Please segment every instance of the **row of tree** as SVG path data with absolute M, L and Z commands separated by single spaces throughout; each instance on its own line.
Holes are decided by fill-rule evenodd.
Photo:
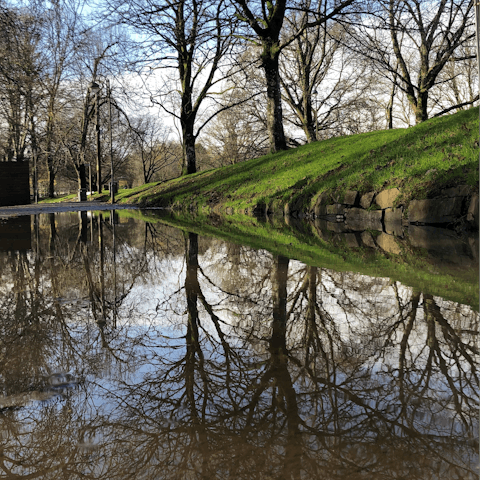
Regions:
M 161 180 L 239 161 L 324 138 L 422 122 L 429 118 L 473 105 L 478 99 L 473 0 L 273 0 L 107 0 L 93 12 L 82 0 L 56 0 L 49 2 L 0 2 L 0 154 L 5 161 L 31 159 L 44 182 L 46 195 L 53 196 L 64 180 L 83 188 L 97 189 L 110 180 L 111 170 L 105 167 L 97 182 L 91 172 L 113 158 L 114 169 L 128 184 Z M 170 129 L 160 118 L 167 115 L 174 120 Z M 96 83 L 103 87 L 96 98 L 91 87 Z M 148 107 L 154 107 L 158 115 L 148 114 Z M 113 117 L 105 104 L 111 100 Z M 97 123 L 98 138 L 94 134 L 93 123 Z

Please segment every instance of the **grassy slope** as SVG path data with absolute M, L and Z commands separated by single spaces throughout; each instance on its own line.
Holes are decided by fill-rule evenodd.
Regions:
M 478 189 L 478 107 L 457 114 L 433 119 L 412 128 L 381 131 L 331 139 L 226 167 L 202 172 L 161 184 L 150 184 L 131 191 L 120 192 L 118 199 L 121 203 L 139 203 L 146 206 L 173 206 L 179 208 L 197 208 L 204 211 L 214 210 L 221 211 L 228 206 L 241 213 L 260 204 L 266 205 L 273 211 L 283 210 L 284 205 L 300 197 L 305 208 L 312 208 L 318 195 L 323 192 L 330 192 L 334 200 L 341 199 L 344 190 L 356 189 L 362 193 L 397 186 L 401 188 L 403 194 L 402 203 L 435 195 L 441 187 L 447 187 L 466 183 Z

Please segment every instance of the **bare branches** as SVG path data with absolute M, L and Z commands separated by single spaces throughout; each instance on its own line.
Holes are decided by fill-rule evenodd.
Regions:
M 158 89 L 152 93 L 152 100 L 160 105 L 164 110 L 179 119 L 182 133 L 183 155 L 183 173 L 194 173 L 196 169 L 195 143 L 199 133 L 205 123 L 196 129 L 196 123 L 203 107 L 208 100 L 212 88 L 222 76 L 222 68 L 227 54 L 231 49 L 235 39 L 232 35 L 235 24 L 229 16 L 231 12 L 223 1 L 217 2 L 208 0 L 150 1 L 117 0 L 108 2 L 111 14 L 121 22 L 135 28 L 142 37 L 143 49 L 151 66 L 157 64 L 174 72 L 173 85 L 166 85 L 166 90 Z M 176 91 L 180 94 L 178 104 L 166 95 Z M 169 100 L 172 107 L 165 106 L 165 99 Z
M 412 0 L 401 1 L 395 0 L 383 0 L 377 3 L 383 8 L 384 16 L 379 15 L 367 18 L 354 29 L 349 31 L 358 46 L 353 48 L 375 62 L 383 74 L 390 72 L 392 79 L 399 80 L 398 85 L 407 98 L 414 112 L 417 124 L 429 118 L 429 97 L 448 61 L 453 57 L 463 57 L 455 54 L 472 39 L 473 13 L 473 1 L 457 2 L 453 0 L 438 0 L 433 4 Z M 386 39 L 385 30 L 389 32 L 390 42 Z

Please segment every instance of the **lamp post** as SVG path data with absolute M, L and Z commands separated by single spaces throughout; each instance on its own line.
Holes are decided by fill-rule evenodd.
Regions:
M 25 150 L 25 154 L 27 158 L 32 159 L 33 163 L 33 177 L 32 181 L 33 195 L 33 199 L 35 204 L 39 203 L 38 202 L 38 178 L 37 163 L 37 159 L 32 146 L 27 146 Z
M 28 146 L 30 147 L 27 147 L 26 153 L 33 161 L 33 180 L 32 184 L 33 188 L 33 195 L 34 203 L 37 204 L 38 202 L 38 176 L 37 161 L 37 157 L 35 151 L 35 150 L 32 146 Z
M 102 192 L 101 177 L 101 155 L 100 132 L 100 126 L 99 103 L 99 93 L 101 88 L 96 82 L 92 81 L 90 85 L 90 89 L 95 96 L 96 130 L 96 138 L 97 162 L 96 166 L 97 178 L 97 190 L 99 194 Z
M 111 203 L 114 204 L 115 202 L 115 198 L 114 175 L 113 153 L 112 130 L 112 120 L 111 97 L 111 91 L 110 82 L 108 78 L 106 81 L 108 97 L 109 111 L 109 132 L 110 152 L 111 174 L 110 192 L 111 196 Z
M 32 154 L 34 166 L 34 203 L 37 204 L 38 202 L 38 174 L 37 161 L 37 157 L 36 152 L 32 150 Z
M 88 164 L 89 168 L 89 190 L 91 196 L 92 194 L 92 178 L 91 167 L 91 163 Z

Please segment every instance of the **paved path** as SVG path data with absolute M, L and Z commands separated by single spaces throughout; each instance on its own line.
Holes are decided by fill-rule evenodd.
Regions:
M 102 210 L 137 209 L 138 207 L 131 205 L 121 205 L 92 201 L 88 201 L 86 202 L 68 202 L 44 204 L 35 204 L 0 207 L 0 218 L 5 218 L 17 216 L 38 214 L 43 213 L 51 213 L 77 211 L 84 211 L 93 210 L 97 211 Z

